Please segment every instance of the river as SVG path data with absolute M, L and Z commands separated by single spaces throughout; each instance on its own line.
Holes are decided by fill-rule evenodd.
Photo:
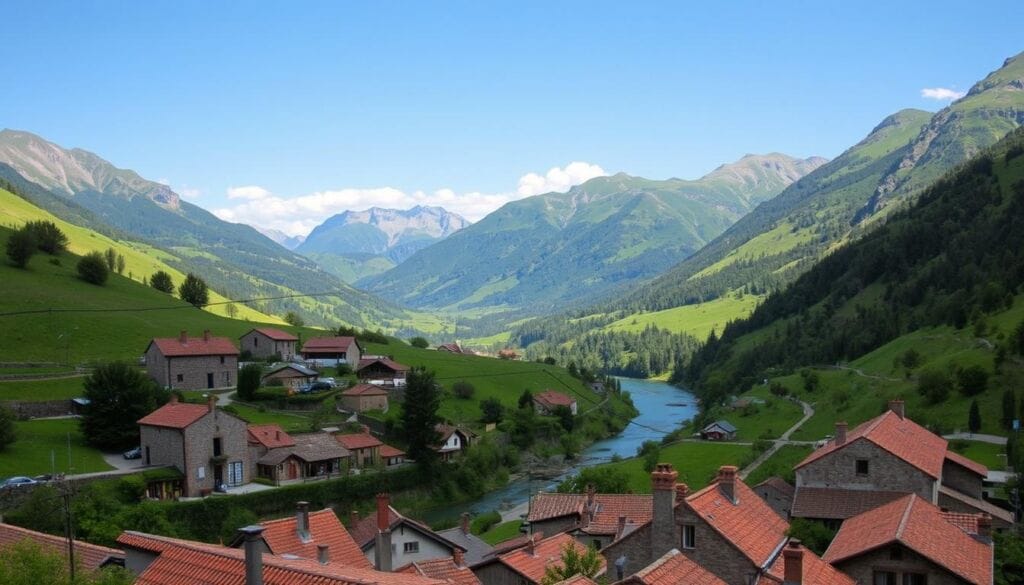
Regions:
M 424 513 L 423 520 L 432 524 L 443 520 L 456 518 L 466 510 L 475 515 L 493 510 L 505 510 L 527 502 L 532 494 L 543 490 L 552 491 L 561 480 L 582 468 L 609 461 L 615 455 L 625 458 L 634 456 L 639 446 L 646 440 L 658 440 L 678 427 L 697 413 L 696 398 L 688 392 L 664 382 L 620 377 L 622 391 L 628 391 L 639 414 L 618 435 L 596 442 L 583 451 L 579 459 L 555 479 L 537 479 L 525 477 L 510 482 L 504 487 L 486 494 L 478 500 L 433 509 Z

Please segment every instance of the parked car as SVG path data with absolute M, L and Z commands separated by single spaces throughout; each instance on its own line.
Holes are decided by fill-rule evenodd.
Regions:
M 328 391 L 332 389 L 332 386 L 325 382 L 321 381 L 317 381 L 312 383 L 301 386 L 298 391 L 303 394 L 308 393 L 316 393 L 324 391 Z
M 337 384 L 336 380 L 332 377 L 323 377 L 319 378 L 318 382 L 326 383 L 332 389 L 336 388 Z
M 123 455 L 124 459 L 128 460 L 141 459 L 142 454 L 140 446 L 124 452 Z
M 0 489 L 8 489 L 40 483 L 30 477 L 22 476 L 15 476 L 6 480 L 0 485 Z

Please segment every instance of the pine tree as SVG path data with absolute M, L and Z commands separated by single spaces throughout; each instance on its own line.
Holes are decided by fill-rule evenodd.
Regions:
M 434 378 L 434 374 L 421 367 L 415 367 L 407 375 L 405 394 L 402 413 L 402 427 L 405 439 L 408 445 L 408 453 L 426 477 L 435 467 L 437 460 L 437 452 L 433 449 L 440 441 L 440 436 L 436 429 L 440 419 L 437 413 L 441 403 L 441 391 Z
M 977 400 L 972 400 L 969 413 L 968 424 L 968 428 L 971 433 L 977 433 L 981 428 L 981 424 L 982 424 L 980 412 Z

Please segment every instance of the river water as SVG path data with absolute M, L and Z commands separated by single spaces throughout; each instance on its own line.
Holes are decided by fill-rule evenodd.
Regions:
M 642 379 L 620 378 L 622 390 L 629 392 L 639 413 L 623 431 L 615 436 L 596 442 L 583 451 L 579 459 L 555 479 L 540 479 L 527 476 L 510 482 L 504 487 L 486 494 L 478 500 L 433 509 L 425 512 L 422 519 L 431 524 L 444 520 L 457 518 L 462 512 L 468 511 L 474 515 L 494 510 L 504 510 L 528 501 L 531 495 L 541 491 L 553 491 L 561 480 L 582 468 L 609 461 L 614 454 L 624 458 L 635 456 L 638 447 L 646 440 L 659 440 L 696 414 L 698 410 L 695 397 L 686 391 L 666 383 Z

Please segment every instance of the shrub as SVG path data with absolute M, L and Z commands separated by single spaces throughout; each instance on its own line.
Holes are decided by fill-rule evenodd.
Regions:
M 770 385 L 769 390 L 773 395 L 780 397 L 785 397 L 788 393 L 788 389 L 782 384 L 774 380 Z
M 915 369 L 921 362 L 921 355 L 913 348 L 909 348 L 902 356 L 901 361 L 903 366 L 908 369 Z
M 479 515 L 471 521 L 470 528 L 471 533 L 478 535 L 488 531 L 494 526 L 501 523 L 502 519 L 500 513 L 496 511 L 492 511 Z
M 297 327 L 301 327 L 305 325 L 304 319 L 298 314 L 293 311 L 288 311 L 283 318 L 285 322 L 293 326 Z
M 9 408 L 0 404 L 0 451 L 2 451 L 15 442 L 17 438 L 15 423 L 16 417 L 15 413 Z
M 249 364 L 242 368 L 238 375 L 237 391 L 240 399 L 248 401 L 256 397 L 256 393 L 260 386 L 262 375 L 262 367 L 257 364 Z
M 491 397 L 480 401 L 480 409 L 482 414 L 481 418 L 481 422 L 486 423 L 500 423 L 504 416 L 504 407 L 498 399 Z
M 51 255 L 55 255 L 67 249 L 68 239 L 66 235 L 58 228 L 56 224 L 50 221 L 40 220 L 27 222 L 23 228 L 31 233 L 34 237 L 37 248 L 41 251 Z
M 819 555 L 823 554 L 828 547 L 835 535 L 835 531 L 830 529 L 824 524 L 820 522 L 803 518 L 794 518 L 791 522 L 787 534 L 800 540 L 802 544 Z
M 173 280 L 169 273 L 161 270 L 153 274 L 150 278 L 149 283 L 151 287 L 162 292 L 169 294 L 173 293 L 174 289 Z
M 18 268 L 25 268 L 30 258 L 35 252 L 37 248 L 36 242 L 32 233 L 28 229 L 23 229 L 13 232 L 8 239 L 6 245 L 6 254 L 11 263 Z
M 94 251 L 82 257 L 77 264 L 77 271 L 80 277 L 87 282 L 97 285 L 103 285 L 107 280 L 109 273 L 108 267 L 102 254 Z
M 413 347 L 424 349 L 430 346 L 428 340 L 421 336 L 417 336 L 409 339 L 409 344 Z
M 459 380 L 454 383 L 452 387 L 452 391 L 455 396 L 461 399 L 471 399 L 475 393 L 475 387 L 470 383 L 464 380 Z
M 920 394 L 925 397 L 929 404 L 937 404 L 943 402 L 948 398 L 952 385 L 951 381 L 945 373 L 935 370 L 926 370 L 920 374 L 918 381 L 917 389 Z
M 967 396 L 974 396 L 983 392 L 987 386 L 989 375 L 987 371 L 979 365 L 975 364 L 957 371 L 957 382 L 960 392 Z

